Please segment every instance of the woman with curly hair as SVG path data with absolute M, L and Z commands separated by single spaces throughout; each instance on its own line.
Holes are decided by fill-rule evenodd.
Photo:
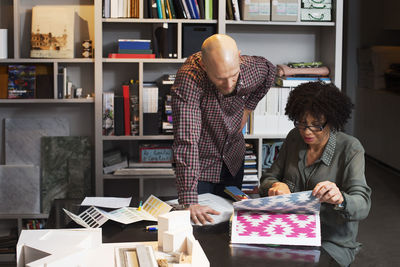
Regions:
M 364 171 L 364 149 L 357 139 L 340 131 L 350 117 L 353 106 L 350 99 L 332 84 L 326 84 L 319 82 L 313 82 L 300 85 L 291 92 L 286 106 L 285 113 L 294 123 L 295 128 L 289 132 L 278 156 L 270 170 L 266 171 L 261 178 L 260 191 L 261 196 L 271 196 L 311 190 L 313 195 L 320 199 L 321 205 L 320 215 L 321 227 L 322 251 L 320 264 L 326 266 L 348 266 L 353 262 L 361 244 L 356 241 L 359 221 L 367 217 L 371 203 L 371 190 L 366 182 Z

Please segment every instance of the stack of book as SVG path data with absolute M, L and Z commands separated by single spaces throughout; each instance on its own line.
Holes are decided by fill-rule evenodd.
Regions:
M 144 176 L 148 175 L 169 176 L 174 175 L 174 171 L 172 165 L 172 163 L 148 163 L 144 162 L 144 163 L 139 162 L 129 161 L 129 166 L 126 168 L 120 169 L 115 171 L 113 175 L 140 175 Z
M 113 173 L 118 170 L 128 167 L 128 160 L 124 157 L 122 155 L 120 151 L 118 150 L 113 150 L 115 151 L 110 151 L 105 153 L 103 159 L 103 170 L 104 174 L 109 174 Z
M 331 83 L 329 76 L 329 69 L 325 66 L 319 61 L 315 62 L 296 62 L 288 63 L 287 65 L 283 64 L 277 64 L 278 70 L 276 81 L 276 85 L 284 87 L 295 87 L 299 85 L 304 83 L 320 81 L 326 83 Z
M 118 42 L 118 53 L 109 53 L 108 58 L 155 58 L 155 54 L 153 54 L 153 50 L 151 48 L 151 40 L 135 39 L 119 39 Z
M 256 188 L 258 187 L 259 183 L 257 165 L 257 158 L 255 150 L 253 146 L 253 144 L 247 143 L 246 144 L 246 150 L 244 164 L 244 174 L 242 187 L 242 191 L 246 193 L 253 193 Z

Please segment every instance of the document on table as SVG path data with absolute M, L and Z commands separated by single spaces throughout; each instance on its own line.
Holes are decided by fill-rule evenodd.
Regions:
M 221 213 L 219 214 L 221 215 L 214 215 L 210 214 L 210 218 L 211 216 L 213 220 L 213 223 L 207 222 L 205 225 L 217 224 L 223 222 L 228 221 L 232 215 L 234 210 L 232 204 L 233 201 L 224 198 L 210 193 L 205 193 L 207 194 L 202 194 L 198 195 L 198 204 L 211 207 L 213 209 Z M 168 204 L 173 205 L 177 205 L 178 203 L 178 199 L 174 199 L 176 200 L 167 201 Z M 193 221 L 192 224 L 194 224 Z
M 87 228 L 97 228 L 102 226 L 106 221 L 110 219 L 124 224 L 128 224 L 143 220 L 156 221 L 159 214 L 163 214 L 168 212 L 173 208 L 153 195 L 151 195 L 145 202 L 140 210 L 138 208 L 128 207 L 124 207 L 108 212 L 96 207 L 92 206 L 80 214 L 76 215 L 64 209 L 65 213 L 72 219 L 77 223 Z
M 85 197 L 85 198 L 81 204 L 81 206 L 92 206 L 108 208 L 115 208 L 128 207 L 130 204 L 132 198 L 131 197 L 127 198 L 105 197 Z

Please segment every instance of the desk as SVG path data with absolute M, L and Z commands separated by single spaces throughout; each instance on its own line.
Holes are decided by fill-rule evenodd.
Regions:
M 278 250 L 289 248 L 294 249 L 295 247 L 261 247 L 259 250 L 255 249 L 248 249 L 241 247 L 230 247 L 229 222 L 214 225 L 198 226 L 193 227 L 194 236 L 200 243 L 209 261 L 211 266 L 220 267 L 230 266 L 237 267 L 243 267 L 252 266 L 250 267 L 265 266 L 283 267 L 292 266 L 317 266 L 312 261 L 313 257 L 312 253 L 320 248 L 300 247 L 295 248 L 307 253 L 296 261 L 290 259 L 291 254 L 287 252 L 277 254 Z M 157 241 L 157 232 L 146 232 L 144 228 L 148 225 L 153 225 L 157 222 L 145 221 L 137 222 L 129 225 L 125 225 L 109 220 L 102 227 L 103 243 L 132 242 L 149 241 Z M 59 200 L 55 206 L 59 208 L 52 211 L 49 216 L 49 221 L 53 221 L 51 217 L 65 216 L 60 207 L 67 206 L 75 209 L 76 214 L 83 211 L 86 207 L 79 207 L 80 200 Z M 59 225 L 49 225 L 50 228 L 82 228 L 72 221 L 66 225 L 62 225 L 65 220 L 55 220 L 62 223 Z
M 229 228 L 229 223 L 223 223 L 213 226 L 194 226 L 194 236 L 200 243 L 210 262 L 211 266 L 221 267 L 230 266 L 244 267 L 251 266 L 286 266 L 316 266 L 316 263 L 308 262 L 295 261 L 287 259 L 290 255 L 283 253 L 279 254 L 281 258 L 280 260 L 270 258 L 275 251 L 283 247 L 268 247 L 264 250 L 249 250 L 245 248 L 236 247 L 231 249 L 230 245 Z M 147 232 L 143 229 L 148 225 L 154 224 L 154 222 L 143 221 L 125 226 L 112 221 L 108 221 L 102 226 L 103 230 L 103 243 L 120 242 L 157 241 L 157 232 Z M 302 247 L 302 251 L 306 251 L 309 253 L 313 249 Z M 303 259 L 310 259 L 310 256 L 303 256 Z M 319 248 L 313 248 L 314 250 Z M 272 250 L 268 252 L 267 250 Z

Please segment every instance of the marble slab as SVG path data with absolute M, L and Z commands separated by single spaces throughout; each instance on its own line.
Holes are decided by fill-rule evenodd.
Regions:
M 49 212 L 53 199 L 60 198 L 82 198 L 91 195 L 91 178 L 92 168 L 91 153 L 92 148 L 89 137 L 73 136 L 67 137 L 42 137 L 41 146 L 41 209 L 43 213 Z
M 38 166 L 28 165 L 0 165 L 0 213 L 7 214 L 18 214 L 25 213 L 29 214 L 40 213 L 40 172 Z
M 5 165 L 17 165 L 21 164 L 36 165 L 40 165 L 40 141 L 42 136 L 69 136 L 70 133 L 68 120 L 64 118 L 50 118 L 24 119 L 5 118 Z

